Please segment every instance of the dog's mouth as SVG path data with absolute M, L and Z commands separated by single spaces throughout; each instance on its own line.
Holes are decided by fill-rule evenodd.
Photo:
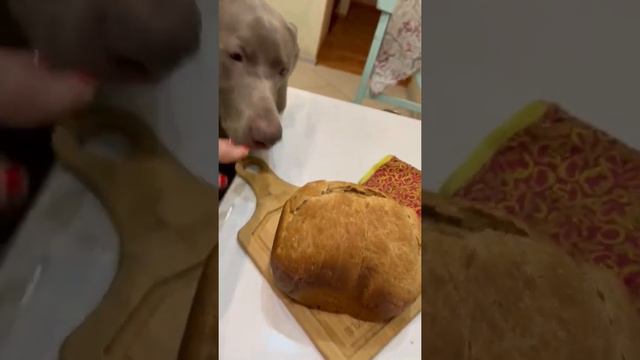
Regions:
M 234 144 L 248 147 L 251 150 L 268 150 L 273 146 L 270 146 L 265 143 L 260 141 L 256 141 L 246 138 L 243 139 L 234 137 L 235 136 L 229 136 L 227 132 L 226 132 L 221 125 L 219 128 L 219 137 L 224 138 L 230 138 Z M 219 116 L 219 121 L 221 124 L 222 120 Z
M 132 82 L 152 82 L 157 80 L 158 76 L 153 70 L 142 62 L 125 56 L 112 56 L 110 59 L 110 66 L 114 69 L 113 74 L 114 80 Z
M 272 147 L 262 142 L 257 141 L 253 141 L 249 146 L 251 149 L 258 150 L 267 150 Z
M 106 66 L 97 68 L 89 67 L 79 67 L 79 71 L 86 74 L 90 74 L 94 78 L 103 83 L 113 83 L 111 84 L 123 83 L 144 84 L 157 82 L 160 78 L 160 75 L 141 62 L 124 57 L 117 57 L 115 56 L 108 59 Z
M 249 148 L 251 150 L 259 151 L 264 150 L 268 150 L 274 146 L 272 145 L 268 145 L 265 143 L 258 141 L 252 141 L 252 140 L 245 142 L 236 142 L 236 141 L 232 139 L 232 142 L 235 144 L 245 146 Z
M 229 138 L 235 144 L 245 146 L 252 150 L 256 150 L 258 151 L 271 149 L 275 144 L 269 144 L 252 138 L 248 132 L 228 132 L 225 128 L 223 124 L 224 122 L 223 117 L 219 115 L 218 117 L 219 125 L 219 138 Z
M 148 80 L 152 78 L 152 72 L 146 65 L 139 61 L 129 58 L 121 56 L 114 56 L 112 59 L 115 69 L 124 77 L 129 80 L 139 81 L 143 81 Z

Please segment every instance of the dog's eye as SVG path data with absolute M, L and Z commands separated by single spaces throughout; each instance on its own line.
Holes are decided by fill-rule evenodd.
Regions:
M 279 72 L 280 77 L 281 76 L 285 76 L 287 74 L 288 70 L 287 68 L 281 68 Z
M 237 62 L 241 62 L 243 61 L 243 57 L 240 53 L 234 52 L 235 53 L 230 53 L 229 55 L 231 59 Z

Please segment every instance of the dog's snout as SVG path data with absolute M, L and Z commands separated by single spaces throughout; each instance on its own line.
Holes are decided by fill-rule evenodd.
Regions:
M 252 141 L 256 146 L 261 147 L 268 148 L 276 144 L 282 137 L 282 127 L 279 121 L 268 121 L 261 119 L 256 121 L 252 121 L 250 128 L 250 134 Z
M 200 13 L 194 0 L 157 1 L 153 0 L 121 0 L 109 8 L 104 24 L 106 36 L 107 63 L 118 72 L 127 75 L 138 75 L 152 77 L 157 77 L 174 69 L 181 61 L 195 52 L 199 48 L 201 25 Z

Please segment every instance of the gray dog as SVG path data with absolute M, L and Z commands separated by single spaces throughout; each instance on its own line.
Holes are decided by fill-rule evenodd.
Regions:
M 269 148 L 282 138 L 282 127 L 280 123 L 280 115 L 285 108 L 288 79 L 298 59 L 297 30 L 263 0 L 219 0 L 219 79 L 220 129 L 223 136 L 228 136 L 236 143 L 259 149 Z
M 38 50 L 51 66 L 84 71 L 104 81 L 139 80 L 156 80 L 173 70 L 182 60 L 195 52 L 199 47 L 201 23 L 199 10 L 194 0 L 0 0 L 0 37 L 0 43 L 4 43 L 18 31 L 29 46 Z M 11 23 L 13 29 L 8 29 Z

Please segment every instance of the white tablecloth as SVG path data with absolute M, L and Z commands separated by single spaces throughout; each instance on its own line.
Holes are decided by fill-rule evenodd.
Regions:
M 392 154 L 418 168 L 421 164 L 421 123 L 416 120 L 290 88 L 288 106 L 283 116 L 284 139 L 263 157 L 282 179 L 298 186 L 317 179 L 357 181 L 376 163 L 386 155 Z M 274 293 L 237 241 L 237 232 L 249 219 L 255 207 L 255 197 L 245 181 L 238 179 L 232 183 L 220 206 L 219 252 L 220 330 L 220 358 L 227 360 L 301 360 L 323 359 L 292 316 Z M 420 359 L 421 341 L 420 314 L 378 355 L 377 359 Z

